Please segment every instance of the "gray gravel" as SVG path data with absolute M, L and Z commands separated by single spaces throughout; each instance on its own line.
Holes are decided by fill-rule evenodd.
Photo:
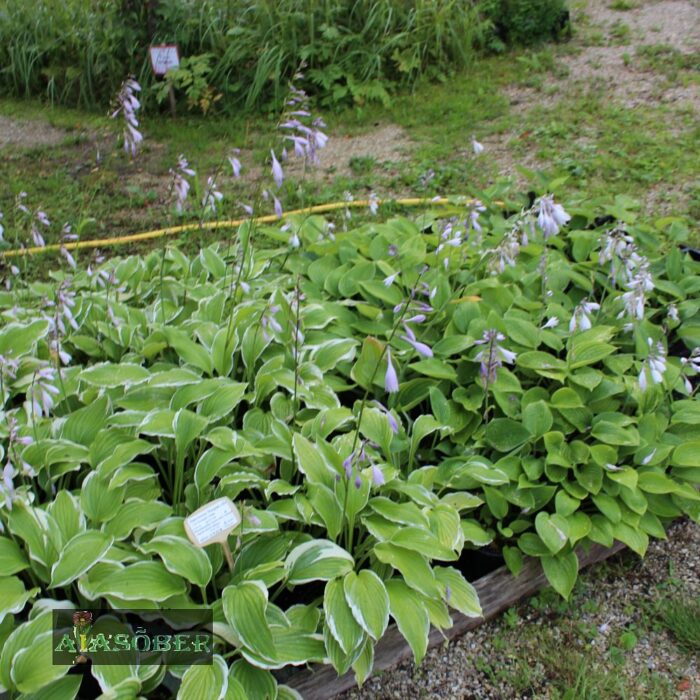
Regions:
M 661 625 L 654 605 L 664 596 L 676 590 L 693 597 L 700 597 L 700 527 L 686 520 L 673 524 L 667 541 L 653 541 L 644 560 L 627 551 L 581 575 L 570 605 L 547 591 L 525 602 L 449 644 L 429 651 L 420 669 L 409 662 L 366 682 L 363 688 L 337 696 L 343 700 L 444 699 L 514 700 L 518 698 L 561 698 L 564 691 L 578 684 L 579 693 L 571 698 L 608 698 L 697 700 L 700 696 L 700 665 L 697 658 L 679 649 L 670 633 Z

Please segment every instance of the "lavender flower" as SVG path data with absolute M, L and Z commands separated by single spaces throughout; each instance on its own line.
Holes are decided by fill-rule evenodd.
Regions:
M 284 174 L 281 166 L 273 150 L 271 150 L 272 165 L 271 168 L 274 181 L 278 189 L 282 186 L 284 179 Z
M 666 370 L 666 351 L 662 343 L 658 342 L 654 345 L 652 340 L 648 338 L 649 349 L 649 353 L 642 363 L 642 368 L 639 377 L 639 386 L 642 391 L 646 391 L 648 384 L 648 378 L 650 375 L 652 383 L 659 384 L 663 382 L 663 375 Z
M 642 320 L 644 317 L 644 313 L 646 301 L 646 294 L 654 289 L 652 277 L 649 271 L 649 264 L 647 258 L 643 258 L 639 260 L 634 271 L 629 280 L 625 285 L 628 291 L 622 294 L 622 298 L 624 306 L 624 310 L 618 314 L 618 318 L 622 318 L 626 312 L 632 319 Z
M 35 420 L 43 416 L 48 416 L 54 404 L 54 397 L 59 394 L 59 389 L 51 383 L 55 381 L 55 370 L 49 367 L 43 367 L 35 372 L 33 381 L 27 392 L 27 398 L 31 406 L 33 418 Z
M 136 114 L 141 104 L 134 94 L 141 91 L 141 87 L 134 79 L 130 77 L 123 82 L 117 95 L 116 99 L 117 107 L 110 117 L 115 118 L 121 113 L 123 115 L 125 123 L 124 134 L 124 150 L 134 158 L 143 140 L 143 136 L 138 130 L 139 123 Z
M 347 203 L 344 212 L 344 217 L 346 221 L 350 220 L 352 218 L 352 214 L 349 206 L 347 206 L 355 200 L 351 192 L 345 191 L 343 194 L 343 200 Z M 345 222 L 345 227 L 347 231 L 347 225 Z
M 633 239 L 627 232 L 623 225 L 619 224 L 613 229 L 603 234 L 599 240 L 601 247 L 598 258 L 600 266 L 611 261 L 611 278 L 614 282 L 618 282 L 619 269 L 619 263 L 622 262 L 624 267 L 639 260 L 633 240 Z
M 420 176 L 419 180 L 422 187 L 426 188 L 430 182 L 434 179 L 435 175 L 435 171 L 431 168 Z
M 396 272 L 384 278 L 383 283 L 387 288 L 392 286 L 392 285 L 396 278 L 399 274 L 400 273 Z
M 486 388 L 495 382 L 497 377 L 497 369 L 502 366 L 503 361 L 509 364 L 514 364 L 517 354 L 502 347 L 500 343 L 505 340 L 505 336 L 495 329 L 488 329 L 484 333 L 481 339 L 474 343 L 478 345 L 485 345 L 488 346 L 478 352 L 474 359 L 480 362 L 480 373 L 484 387 Z
M 196 172 L 188 166 L 190 165 L 184 155 L 179 154 L 177 168 L 169 170 L 173 180 L 172 187 L 176 200 L 176 210 L 181 213 L 182 211 L 191 186 L 186 176 L 193 177 Z
M 517 234 L 517 229 L 514 229 L 507 234 L 495 248 L 485 252 L 485 254 L 490 256 L 487 266 L 491 274 L 494 275 L 504 272 L 507 266 L 515 266 L 520 249 L 520 245 Z
M 238 179 L 240 176 L 242 166 L 238 157 L 240 154 L 240 149 L 234 147 L 228 157 L 228 160 L 232 168 L 233 176 Z
M 4 242 L 3 234 L 4 232 L 4 227 L 2 223 L 3 215 L 3 214 L 0 210 L 0 242 Z
M 24 201 L 28 196 L 27 192 L 22 191 L 18 193 L 15 199 L 15 208 L 19 211 L 25 214 L 30 214 L 30 210 L 24 203 Z
M 384 414 L 388 420 L 393 433 L 398 435 L 399 431 L 399 427 L 398 423 L 396 419 L 389 410 L 389 409 L 380 402 L 375 399 L 374 403 Z
M 407 335 L 401 336 L 401 338 L 411 345 L 417 352 L 425 357 L 429 358 L 433 357 L 433 352 L 431 348 L 424 343 L 418 341 L 412 329 L 407 325 L 409 321 L 404 321 L 403 325 Z M 409 320 L 415 321 L 415 319 L 420 318 L 425 319 L 423 315 L 411 317 L 413 318 Z
M 312 164 L 318 163 L 318 150 L 324 148 L 328 140 L 327 135 L 321 130 L 327 127 L 322 117 L 312 117 L 308 96 L 304 90 L 290 83 L 289 94 L 286 104 L 289 109 L 283 116 L 280 128 L 288 132 L 284 138 L 292 143 L 295 155 L 303 158 Z M 294 79 L 303 79 L 303 74 L 297 73 Z
M 687 358 L 681 358 L 681 365 L 684 372 L 683 377 L 685 387 L 690 395 L 693 391 L 693 387 L 691 382 L 686 375 L 690 372 L 695 375 L 700 374 L 700 347 L 696 347 Z
M 207 182 L 207 187 L 202 202 L 202 206 L 205 212 L 216 213 L 217 209 L 217 203 L 223 199 L 223 194 L 219 191 L 216 183 L 213 177 L 209 176 Z
M 670 303 L 668 307 L 667 313 L 667 317 L 669 321 L 677 322 L 680 320 L 677 306 L 673 303 Z
M 471 205 L 467 223 L 469 230 L 473 230 L 480 234 L 482 230 L 479 220 L 480 213 L 486 211 L 486 208 L 480 200 L 474 200 Z
M 373 192 L 371 192 L 368 199 L 369 204 L 368 204 L 371 215 L 376 215 L 378 210 L 379 202 L 377 195 Z M 0 216 L 1 219 L 1 213 Z M 1 235 L 1 230 L 0 233 Z
M 597 303 L 589 302 L 584 298 L 574 310 L 569 326 L 569 332 L 573 333 L 579 329 L 583 331 L 590 329 L 592 327 L 591 316 L 593 312 L 599 310 L 601 306 Z
M 2 471 L 2 477 L 0 480 L 0 496 L 3 497 L 5 506 L 7 510 L 12 510 L 13 503 L 16 499 L 16 491 L 14 487 L 13 477 L 15 476 L 15 471 L 12 464 L 8 459 Z
M 399 388 L 398 376 L 391 360 L 390 348 L 387 347 L 386 357 L 387 359 L 387 366 L 385 376 L 385 390 L 389 393 L 394 393 L 398 392 Z
M 280 305 L 271 305 L 267 311 L 263 315 L 261 321 L 263 338 L 267 341 L 270 340 L 270 336 L 268 332 L 268 329 L 278 333 L 282 332 L 282 327 L 275 317 L 275 314 L 280 311 Z
M 564 226 L 571 218 L 565 211 L 561 205 L 554 202 L 553 195 L 544 195 L 539 199 L 539 203 L 537 219 L 538 226 L 542 230 L 545 240 L 559 233 L 560 228 Z
M 543 324 L 542 329 L 546 329 L 553 328 L 558 326 L 560 322 L 558 318 L 556 316 L 552 316 L 547 320 L 545 324 Z
M 374 486 L 377 487 L 381 486 L 385 484 L 385 479 L 382 471 L 377 465 L 373 463 L 371 467 L 372 473 L 372 481 Z
M 278 218 L 282 218 L 283 214 L 283 210 L 282 205 L 279 199 L 275 196 L 273 196 L 273 206 L 275 213 L 278 217 Z

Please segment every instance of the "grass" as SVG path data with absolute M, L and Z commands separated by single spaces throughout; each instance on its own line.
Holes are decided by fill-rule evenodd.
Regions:
M 689 653 L 696 655 L 700 653 L 700 599 L 689 599 L 677 593 L 661 599 L 658 605 L 658 615 L 663 625 L 674 637 L 678 645 Z
M 513 53 L 484 60 L 446 82 L 420 81 L 412 91 L 395 96 L 389 108 L 373 103 L 325 115 L 332 137 L 370 137 L 378 124 L 400 125 L 413 145 L 410 155 L 399 167 L 379 161 L 370 150 L 337 167 L 331 177 L 284 185 L 284 208 L 342 199 L 346 190 L 359 197 L 373 190 L 381 194 L 479 193 L 519 162 L 565 180 L 558 194 L 602 198 L 624 195 L 641 200 L 654 191 L 656 203 L 647 211 L 654 219 L 668 213 L 691 220 L 700 216 L 700 185 L 693 185 L 700 128 L 693 112 L 678 105 L 655 102 L 632 110 L 608 98 L 604 84 L 584 83 L 561 98 L 557 82 L 568 76 L 560 57 L 577 51 L 599 30 L 582 22 L 578 42 Z M 83 237 L 103 237 L 133 232 L 176 222 L 167 200 L 169 184 L 168 170 L 183 152 L 203 179 L 217 170 L 231 146 L 244 147 L 244 165 L 266 173 L 273 117 L 240 118 L 146 115 L 142 121 L 147 140 L 142 155 L 132 164 L 118 149 L 115 123 L 102 114 L 62 108 L 49 109 L 38 102 L 0 99 L 0 114 L 22 120 L 42 119 L 68 133 L 59 146 L 2 150 L 4 167 L 0 175 L 0 209 L 9 223 L 16 193 L 27 190 L 34 205 L 44 207 L 56 222 L 82 222 Z M 667 80 L 674 76 L 693 82 L 698 54 L 687 55 L 665 45 L 629 47 L 628 61 Z M 240 216 L 239 202 L 251 202 L 260 184 L 220 175 L 220 185 L 225 193 L 221 216 Z M 476 159 L 469 148 L 472 133 L 488 146 L 486 152 Z M 628 34 L 619 22 L 603 40 L 622 41 Z M 533 106 L 523 111 L 517 101 L 528 100 Z M 184 244 L 195 245 L 200 238 L 189 236 Z M 490 146 L 496 142 L 502 144 L 495 153 Z M 147 250 L 146 244 L 129 250 Z M 435 172 L 428 183 L 425 173 Z

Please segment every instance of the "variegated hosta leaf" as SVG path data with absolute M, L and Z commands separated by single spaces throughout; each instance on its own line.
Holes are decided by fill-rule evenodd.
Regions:
M 365 569 L 356 574 L 352 571 L 346 575 L 343 581 L 343 586 L 346 600 L 355 619 L 364 630 L 375 641 L 380 639 L 387 627 L 389 615 L 389 599 L 384 584 L 377 574 L 370 570 Z
M 290 584 L 297 585 L 316 580 L 322 580 L 326 581 L 343 575 L 351 570 L 354 565 L 353 557 L 346 551 L 329 540 L 311 540 L 293 549 L 288 556 L 285 565 L 287 573 L 287 579 Z

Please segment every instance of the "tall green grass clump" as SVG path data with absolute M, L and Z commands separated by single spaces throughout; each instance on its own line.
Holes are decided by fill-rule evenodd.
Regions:
M 0 93 L 16 96 L 40 96 L 56 103 L 103 108 L 127 72 L 132 72 L 147 89 L 152 82 L 147 53 L 149 43 L 178 42 L 182 56 L 187 58 L 174 81 L 176 89 L 186 90 L 192 106 L 200 106 L 203 96 L 214 99 L 227 111 L 277 106 L 288 81 L 303 60 L 307 65 L 308 87 L 326 104 L 387 100 L 392 89 L 422 77 L 445 79 L 451 72 L 468 64 L 487 37 L 491 22 L 483 16 L 481 5 L 457 0 L 421 0 L 409 4 L 400 0 L 211 0 L 200 2 L 189 0 L 122 0 L 118 2 L 79 0 L 37 0 L 31 3 L 0 0 Z

